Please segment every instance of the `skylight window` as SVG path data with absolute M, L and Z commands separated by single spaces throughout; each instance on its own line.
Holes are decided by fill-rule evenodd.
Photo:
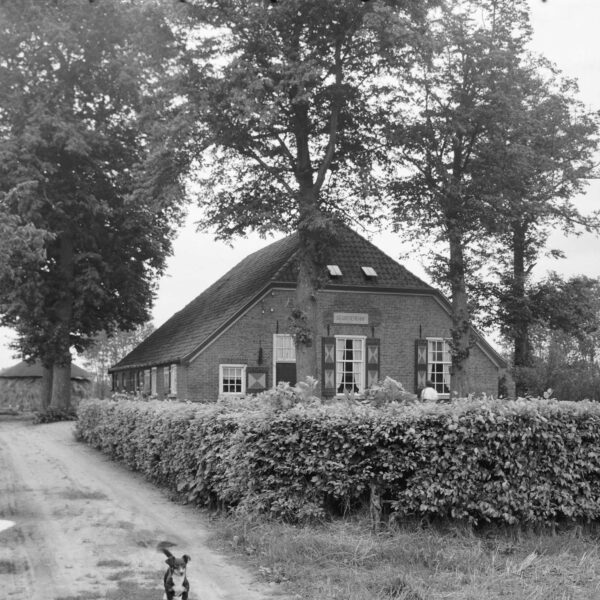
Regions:
M 340 277 L 342 276 L 342 272 L 338 265 L 327 265 L 328 272 L 331 277 Z
M 362 266 L 361 268 L 364 274 L 367 278 L 375 278 L 377 277 L 377 273 L 374 268 L 373 268 L 369 266 Z

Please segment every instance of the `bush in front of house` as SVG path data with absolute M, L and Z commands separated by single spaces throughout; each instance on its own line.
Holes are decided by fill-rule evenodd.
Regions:
M 79 408 L 77 436 L 146 475 L 150 479 L 188 496 L 188 500 L 203 504 L 219 503 L 290 520 L 325 517 L 333 512 L 352 512 L 374 497 L 390 515 L 399 518 L 410 516 L 459 519 L 478 522 L 549 524 L 565 518 L 590 520 L 600 517 L 600 406 L 587 402 L 570 403 L 544 399 L 511 401 L 468 400 L 442 404 L 386 404 L 380 408 L 347 402 L 324 405 L 298 403 L 287 409 L 277 409 L 259 399 L 203 405 L 96 401 L 83 401 Z
M 77 419 L 77 414 L 75 409 L 66 409 L 48 408 L 41 411 L 35 411 L 33 418 L 33 424 L 41 424 L 58 422 L 63 421 L 72 421 Z

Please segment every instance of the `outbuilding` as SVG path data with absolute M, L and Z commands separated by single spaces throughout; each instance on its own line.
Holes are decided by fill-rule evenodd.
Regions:
M 268 245 L 247 257 L 156 330 L 111 369 L 114 390 L 141 393 L 152 396 L 202 402 L 260 392 L 282 381 L 296 383 L 294 342 L 288 328 L 288 319 L 294 300 L 299 237 L 291 235 Z M 408 391 L 418 392 L 430 378 L 441 397 L 448 397 L 451 361 L 449 347 L 451 320 L 450 304 L 441 292 L 426 283 L 350 228 L 340 224 L 323 273 L 323 284 L 317 295 L 320 337 L 317 342 L 320 371 L 318 375 L 324 397 L 352 391 L 359 394 L 375 382 L 388 376 L 401 382 Z M 475 333 L 468 373 L 474 392 L 497 395 L 499 378 L 507 364 L 483 337 Z
M 0 372 L 0 409 L 7 410 L 15 410 L 21 412 L 42 410 L 42 366 L 38 361 L 34 362 L 23 361 Z M 91 395 L 92 384 L 91 377 L 85 370 L 72 363 L 71 368 L 71 384 L 72 402 L 75 406 L 78 401 Z

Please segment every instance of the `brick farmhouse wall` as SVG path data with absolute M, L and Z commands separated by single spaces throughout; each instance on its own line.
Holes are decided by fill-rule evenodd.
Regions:
M 319 336 L 361 335 L 380 339 L 380 377 L 389 376 L 400 381 L 408 391 L 415 391 L 415 340 L 421 337 L 450 337 L 451 316 L 433 296 L 389 293 L 320 291 L 318 297 L 321 316 Z M 219 364 L 244 364 L 250 367 L 262 366 L 268 369 L 267 387 L 273 386 L 273 333 L 288 333 L 288 317 L 293 299 L 293 290 L 276 289 L 269 292 L 227 330 L 191 360 L 187 367 L 178 367 L 178 398 L 194 401 L 214 401 L 218 398 L 219 376 Z M 469 376 L 471 392 L 498 395 L 498 368 L 479 347 L 473 347 Z M 340 312 L 367 313 L 369 325 L 347 325 L 333 324 L 333 311 Z M 159 367 L 158 377 L 160 398 L 162 390 L 162 371 Z M 321 364 L 321 342 L 317 341 L 318 364 Z

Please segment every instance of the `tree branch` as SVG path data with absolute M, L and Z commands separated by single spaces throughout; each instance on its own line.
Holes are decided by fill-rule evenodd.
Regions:
M 283 140 L 279 134 L 276 134 L 276 137 L 282 150 L 284 154 L 288 159 L 291 167 L 294 172 L 296 169 L 296 161 L 284 140 Z
M 332 102 L 332 108 L 331 112 L 328 143 L 324 158 L 318 171 L 315 186 L 317 194 L 323 185 L 327 172 L 331 165 L 335 151 L 338 131 L 340 110 L 342 101 L 340 96 L 342 92 L 341 88 L 342 78 L 341 42 L 336 39 L 335 52 L 335 90 Z
M 294 191 L 277 170 L 277 169 L 272 166 L 267 164 L 252 148 L 248 148 L 245 150 L 237 150 L 242 154 L 244 154 L 255 160 L 262 168 L 274 175 L 274 176 L 290 195 L 294 195 L 296 193 Z

